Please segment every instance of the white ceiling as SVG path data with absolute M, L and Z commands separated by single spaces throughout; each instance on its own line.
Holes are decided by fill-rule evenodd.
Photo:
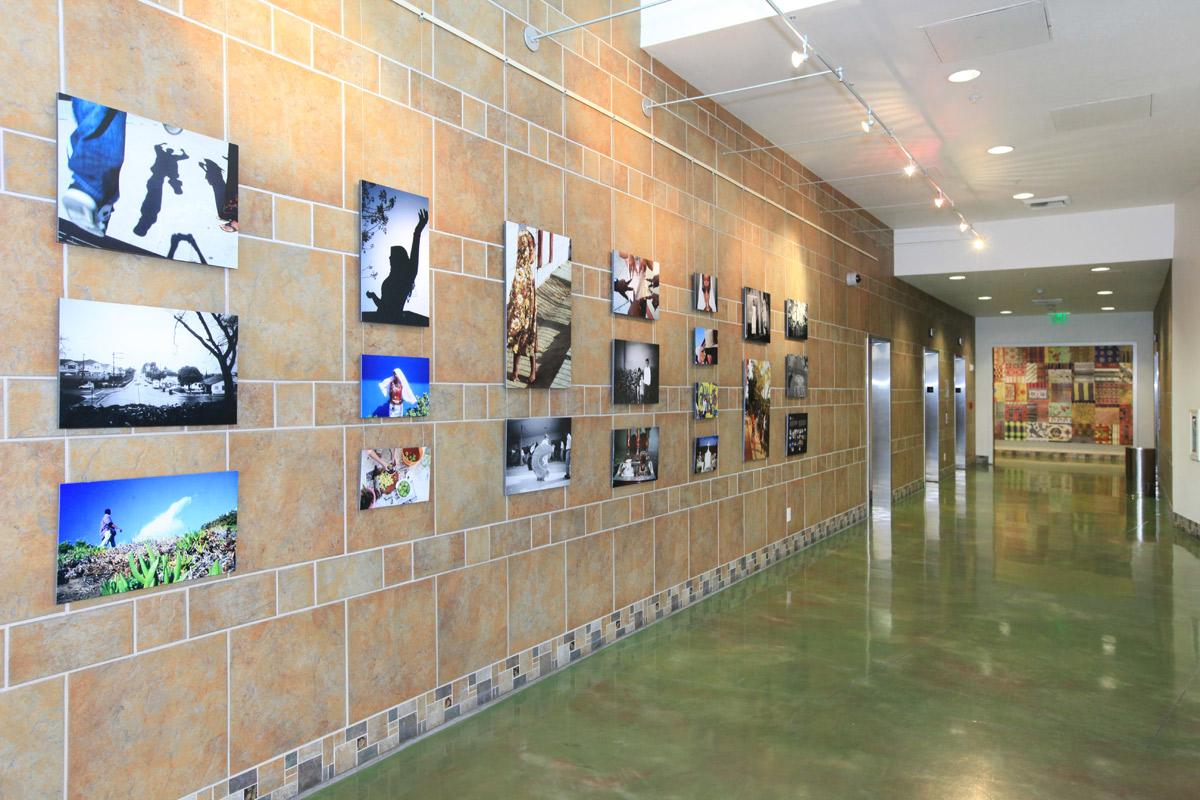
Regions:
M 1001 310 L 1011 310 L 1014 316 L 1036 316 L 1058 311 L 1080 314 L 1101 313 L 1102 306 L 1113 306 L 1117 312 L 1153 311 L 1171 262 L 1166 260 L 1101 265 L 1095 264 L 1057 267 L 966 272 L 964 280 L 951 281 L 946 274 L 904 275 L 905 281 L 933 296 L 976 317 L 997 316 Z M 1034 299 L 1050 300 L 1058 298 L 1062 302 L 1052 306 L 1034 304 Z M 1095 273 L 1090 270 L 1097 266 L 1109 266 L 1108 272 Z M 1113 291 L 1112 295 L 1097 295 L 1100 290 Z M 991 301 L 979 301 L 978 296 L 991 296 Z
M 1028 0 L 1046 9 L 1023 7 L 999 16 L 975 17 L 953 26 L 936 24 L 1014 4 L 1001 0 L 836 0 L 794 11 L 795 25 L 846 74 L 973 222 L 1061 212 L 1032 212 L 1010 195 L 1025 190 L 1040 196 L 1071 195 L 1073 212 L 1169 203 L 1200 182 L 1200 4 L 1197 0 Z M 653 55 L 704 93 L 738 87 L 795 74 L 788 59 L 795 44 L 780 21 L 770 16 L 647 45 Z M 932 207 L 927 189 L 900 174 L 901 156 L 880 137 L 859 135 L 833 142 L 784 148 L 825 179 L 889 172 L 887 177 L 834 182 L 837 188 L 894 228 L 950 224 L 955 218 Z M 722 104 L 775 143 L 788 145 L 857 131 L 863 112 L 831 78 L 818 79 L 723 98 Z M 654 9 L 655 14 L 682 14 L 679 30 L 698 30 L 682 23 L 703 0 L 677 0 Z M 945 80 L 949 72 L 968 67 L 982 69 L 981 79 L 957 86 Z M 1065 111 L 1076 104 L 1153 95 L 1147 120 L 1145 100 Z M 757 10 L 740 18 L 771 12 L 765 0 L 724 0 L 724 6 Z M 987 147 L 1010 143 L 1017 151 L 1005 156 L 986 155 Z M 944 64 L 938 52 L 966 54 Z M 1123 114 L 1141 120 L 1110 122 Z

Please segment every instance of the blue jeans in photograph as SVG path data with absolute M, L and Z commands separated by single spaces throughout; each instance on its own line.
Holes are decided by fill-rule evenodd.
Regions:
M 76 127 L 70 138 L 71 150 L 68 165 L 72 173 L 72 186 L 88 194 L 99 206 L 115 203 L 119 193 L 119 177 L 124 158 L 126 119 L 126 113 L 89 101 L 72 98 L 72 109 L 76 122 Z

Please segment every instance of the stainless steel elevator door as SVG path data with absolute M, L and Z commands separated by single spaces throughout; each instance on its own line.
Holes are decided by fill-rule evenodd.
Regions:
M 938 352 L 927 349 L 924 352 L 924 408 L 925 480 L 935 482 L 939 480 L 939 419 L 940 409 L 938 388 L 939 386 L 939 373 Z
M 967 415 L 966 411 L 967 393 L 967 370 L 965 358 L 957 355 L 954 359 L 954 398 L 955 446 L 955 465 L 957 469 L 965 469 L 967 456 Z
M 871 339 L 869 343 L 869 451 L 871 507 L 889 509 L 891 502 L 891 430 L 890 426 L 891 410 L 891 342 Z

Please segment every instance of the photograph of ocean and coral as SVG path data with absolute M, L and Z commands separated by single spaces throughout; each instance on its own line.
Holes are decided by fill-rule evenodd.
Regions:
M 62 603 L 127 592 L 234 572 L 236 564 L 238 472 L 231 471 L 210 473 L 79 483 L 60 484 L 60 501 L 56 601 Z

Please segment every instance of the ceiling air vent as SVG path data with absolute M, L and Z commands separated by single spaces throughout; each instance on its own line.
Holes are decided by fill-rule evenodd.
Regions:
M 1052 197 L 1027 199 L 1023 202 L 1032 210 L 1039 210 L 1061 208 L 1070 205 L 1070 197 L 1066 195 Z

